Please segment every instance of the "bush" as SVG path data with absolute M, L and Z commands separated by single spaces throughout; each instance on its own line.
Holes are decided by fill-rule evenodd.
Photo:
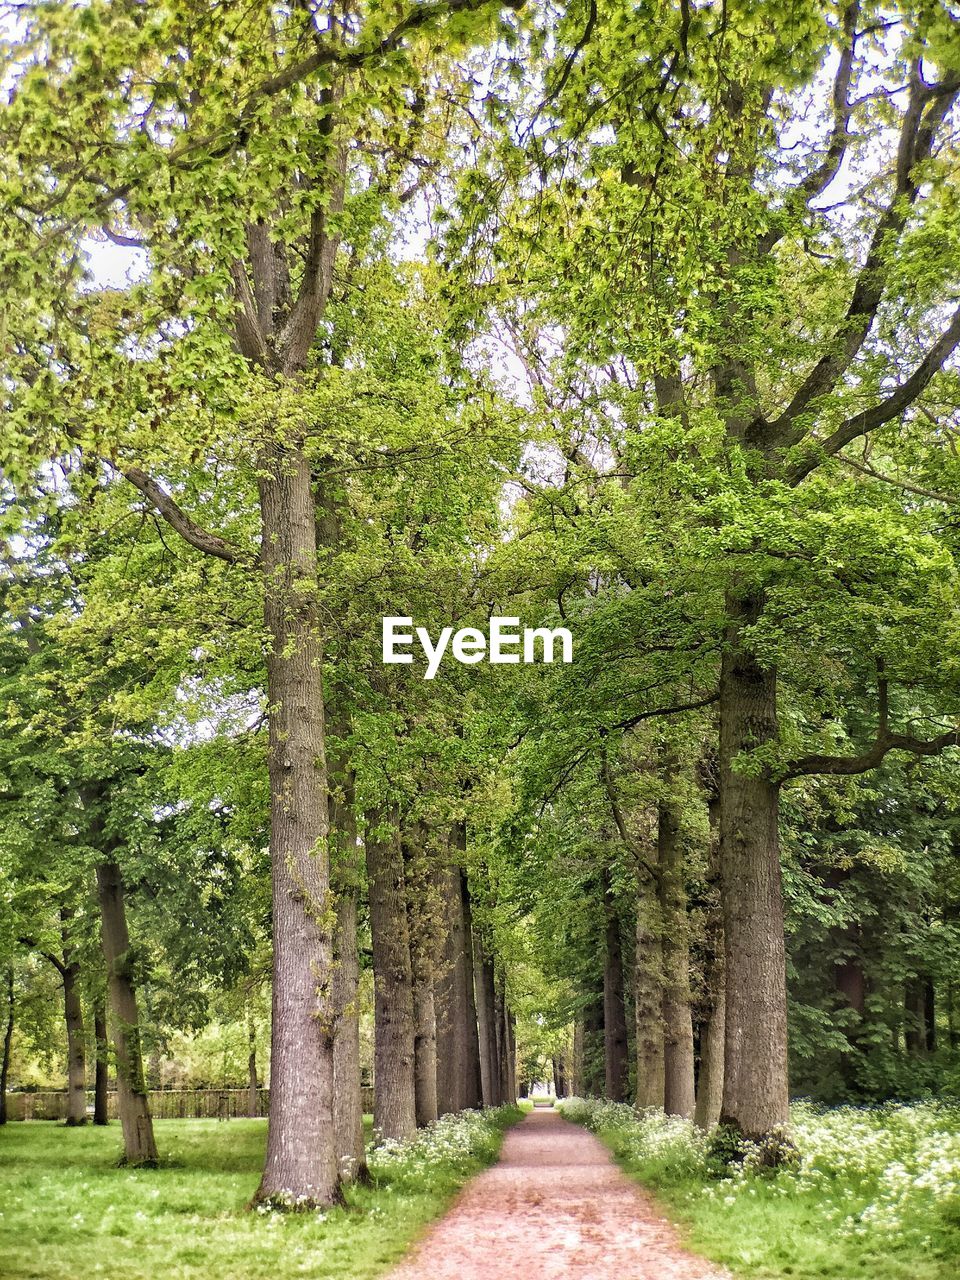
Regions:
M 709 1137 L 685 1120 L 659 1112 L 595 1100 L 571 1099 L 562 1105 L 564 1115 L 600 1134 L 612 1150 L 645 1179 L 666 1186 L 699 1181 L 688 1195 L 719 1199 L 732 1208 L 741 1197 L 756 1195 L 762 1178 L 772 1196 L 794 1197 L 810 1192 L 824 1200 L 832 1227 L 843 1237 L 911 1237 L 922 1247 L 932 1231 L 960 1228 L 960 1107 L 953 1103 L 931 1102 L 826 1109 L 803 1101 L 792 1106 L 789 1131 L 774 1136 L 776 1162 L 772 1161 L 770 1144 L 745 1143 L 734 1131 L 719 1127 Z M 785 1142 L 790 1159 L 783 1160 Z

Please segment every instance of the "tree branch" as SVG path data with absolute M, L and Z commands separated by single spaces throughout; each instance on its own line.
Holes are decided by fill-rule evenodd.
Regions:
M 666 707 L 656 708 L 639 714 L 609 726 L 609 730 L 626 729 L 631 728 L 642 722 L 650 719 L 678 714 L 689 711 L 700 709 L 713 704 L 719 700 L 719 692 L 715 692 L 697 700 Z
M 952 77 L 938 86 L 925 85 L 920 75 L 919 63 L 915 62 L 911 72 L 909 101 L 903 117 L 898 145 L 894 188 L 889 201 L 875 225 L 864 264 L 857 276 L 845 317 L 830 346 L 804 380 L 783 412 L 765 427 L 771 436 L 787 445 L 798 443 L 806 428 L 797 422 L 816 400 L 830 391 L 849 368 L 867 337 L 883 297 L 889 272 L 891 240 L 899 239 L 919 192 L 915 169 L 930 157 L 939 127 L 960 91 L 960 78 Z
M 810 450 L 806 457 L 789 470 L 785 480 L 793 488 L 817 467 L 822 453 L 832 457 L 854 440 L 899 416 L 916 400 L 960 343 L 960 305 L 954 312 L 950 323 L 911 375 L 885 399 L 847 420 L 824 440 L 809 439 Z
M 858 462 L 842 453 L 834 455 L 844 464 L 861 473 L 909 493 L 953 506 L 960 505 L 960 495 L 951 495 L 906 482 L 879 472 L 865 464 Z
M 825 156 L 821 164 L 807 175 L 800 185 L 800 190 L 807 202 L 823 193 L 837 175 L 843 161 L 849 137 L 848 128 L 853 105 L 849 99 L 856 43 L 856 24 L 860 14 L 860 0 L 853 0 L 845 6 L 842 16 L 842 26 L 844 42 L 832 90 L 833 125 Z
M 860 774 L 878 766 L 891 750 L 904 750 L 916 755 L 930 756 L 939 754 L 949 747 L 960 745 L 960 727 L 956 727 L 930 739 L 920 739 L 911 735 L 888 732 L 880 732 L 872 745 L 867 751 L 855 756 L 842 756 L 811 754 L 798 758 L 782 773 L 778 775 L 780 781 L 786 781 L 795 777 L 819 774 L 847 776 Z
M 128 467 L 121 470 L 126 479 L 137 488 L 170 526 L 190 545 L 203 552 L 232 564 L 252 563 L 254 557 L 219 536 L 204 529 L 189 517 L 160 485 L 138 467 Z
M 36 951 L 38 955 L 47 960 L 59 973 L 62 978 L 65 974 L 65 965 L 52 953 L 43 950 L 37 947 L 36 940 L 26 936 L 18 936 L 16 940 L 21 945 L 25 947 L 29 950 Z

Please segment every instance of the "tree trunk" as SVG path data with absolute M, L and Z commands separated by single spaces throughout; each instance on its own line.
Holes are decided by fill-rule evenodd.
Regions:
M 510 1086 L 510 1043 L 509 1012 L 506 1000 L 505 975 L 500 971 L 495 973 L 494 1002 L 496 1065 L 496 1076 L 498 1092 L 503 1101 L 514 1101 L 516 1096 L 511 1097 Z
M 658 804 L 658 890 L 660 906 L 663 986 L 662 999 L 664 1080 L 664 1111 L 687 1118 L 693 1115 L 695 1103 L 694 1052 L 689 963 L 689 932 L 686 897 L 683 840 L 675 806 L 669 799 Z M 674 775 L 669 765 L 663 774 L 668 785 Z
M 573 1097 L 582 1096 L 585 1091 L 583 1079 L 584 1068 L 583 1064 L 584 1056 L 584 1029 L 582 1017 L 577 1017 L 574 1022 L 571 1076 L 571 1087 Z
M 133 1165 L 155 1165 L 158 1158 L 145 1085 L 136 992 L 130 967 L 130 947 L 121 870 L 116 862 L 107 862 L 97 865 L 96 874 L 101 920 L 101 942 L 107 970 L 108 995 L 113 1025 L 113 1035 L 117 1074 L 117 1097 L 124 1144 L 124 1162 Z
M 718 877 L 719 798 L 715 793 L 710 795 L 708 803 L 710 834 L 710 900 L 707 910 L 705 929 L 705 955 L 703 977 L 705 995 L 700 1018 L 700 1065 L 697 1083 L 694 1122 L 700 1129 L 709 1130 L 719 1122 L 722 1104 L 724 1065 L 725 1017 L 725 996 L 722 913 L 720 909 Z
M 361 1090 L 359 1000 L 359 958 L 357 936 L 357 923 L 362 853 L 358 844 L 354 802 L 353 776 L 345 764 L 339 761 L 332 770 L 331 815 L 333 861 L 331 873 L 336 895 L 336 918 L 334 932 L 334 966 L 332 984 L 332 998 L 334 1014 L 334 1077 L 333 1116 L 338 1167 L 342 1180 L 367 1180 Z
M 725 1004 L 722 984 L 717 991 L 717 1003 L 708 1019 L 702 1024 L 700 1046 L 701 1059 L 694 1114 L 695 1125 L 704 1130 L 709 1130 L 718 1123 L 722 1108 L 725 1041 Z
M 79 985 L 79 965 L 73 957 L 73 949 L 64 939 L 64 962 L 62 969 L 68 1064 L 67 1126 L 83 1125 L 87 1121 L 85 1042 L 83 1019 Z
M 755 623 L 763 606 L 758 599 L 730 597 L 727 603 L 730 625 L 721 667 L 720 696 L 720 859 L 725 941 L 726 1010 L 724 1091 L 721 1121 L 737 1128 L 746 1138 L 757 1139 L 788 1124 L 789 1114 L 784 926 L 778 823 L 779 785 L 765 778 L 736 771 L 734 763 L 739 754 L 777 740 L 776 672 L 764 667 L 744 648 L 740 628 Z
M 383 835 L 376 833 L 376 817 L 368 823 L 366 849 L 369 907 L 373 949 L 375 1009 L 375 1101 L 374 1126 L 382 1138 L 406 1139 L 416 1131 L 414 1000 L 403 859 L 396 827 Z
M 508 1010 L 507 1019 L 507 1038 L 508 1042 L 506 1082 L 507 1088 L 505 1102 L 515 1104 L 518 1095 L 517 1074 L 516 1019 L 514 1012 Z
M 2 1060 L 0 1060 L 0 1126 L 7 1123 L 7 1085 L 11 1053 L 14 1024 L 14 975 L 12 965 L 7 972 L 7 1015 L 3 1045 Z
M 634 989 L 637 1070 L 636 1103 L 638 1107 L 662 1108 L 664 1104 L 664 1041 L 662 1016 L 663 994 L 662 961 L 662 934 L 659 903 L 654 884 L 642 873 L 638 886 Z
M 619 1102 L 626 1101 L 629 1079 L 628 1042 L 624 996 L 624 981 L 620 924 L 613 892 L 609 867 L 603 867 L 603 897 L 605 932 L 603 988 L 604 1074 L 604 1093 L 609 1100 Z
M 423 1127 L 438 1120 L 437 1082 L 436 1027 L 433 986 L 429 978 L 414 977 L 414 1012 L 415 1110 L 417 1127 Z
M 460 886 L 464 927 L 464 1002 L 462 1008 L 464 1027 L 463 1033 L 465 1049 L 464 1074 L 464 1106 L 473 1109 L 482 1107 L 482 1089 L 480 1067 L 480 1052 L 473 963 L 474 950 L 473 945 L 472 914 L 469 888 L 466 872 L 461 869 Z M 466 851 L 466 829 L 464 823 L 458 826 L 458 838 L 460 850 Z
M 248 1117 L 253 1118 L 259 1117 L 259 1087 L 256 1056 L 256 1028 L 252 1016 L 248 1016 Z
M 917 1057 L 924 1058 L 934 1052 L 936 1045 L 935 1008 L 934 990 L 932 981 L 927 976 L 919 976 L 908 980 L 905 990 L 905 1041 L 907 1052 Z
M 403 843 L 413 992 L 415 1109 L 417 1127 L 424 1127 L 438 1119 L 437 1071 L 437 1039 L 434 988 L 438 943 L 436 913 L 430 886 L 429 863 L 425 849 L 413 840 Z M 422 837 L 423 829 L 417 825 L 410 834 L 414 837 Z
M 583 1089 L 585 1097 L 602 1097 L 604 1090 L 605 1079 L 603 1018 L 604 1013 L 602 989 L 590 992 L 583 1010 Z
M 481 1079 L 483 1103 L 486 1107 L 500 1106 L 503 1096 L 503 1082 L 501 1078 L 497 1034 L 494 961 L 483 941 L 481 934 L 477 931 L 474 937 L 475 950 L 474 961 L 480 1054 Z
M 330 992 L 332 948 L 329 902 L 328 807 L 325 757 L 321 635 L 317 617 L 318 586 L 315 507 L 309 462 L 298 447 L 272 443 L 260 458 L 258 479 L 262 528 L 261 559 L 264 587 L 264 620 L 268 638 L 267 673 L 274 966 L 272 1013 L 271 1086 L 266 1163 L 255 1199 L 302 1205 L 330 1205 L 340 1197 L 333 1123 L 333 1023 Z
M 109 1123 L 108 1106 L 108 1089 L 109 1079 L 107 1027 L 105 1001 L 102 993 L 98 990 L 94 998 L 95 1075 L 93 1125 L 104 1126 Z
M 469 893 L 464 874 L 456 861 L 440 869 L 438 887 L 441 903 L 443 938 L 435 988 L 435 1003 L 437 1034 L 438 1111 L 442 1114 L 479 1106 L 482 1099 L 472 957 L 472 932 L 469 908 Z M 453 853 L 464 848 L 464 828 L 459 823 L 453 838 Z
M 936 1052 L 937 1046 L 935 990 L 932 979 L 926 978 L 924 984 L 924 1020 L 925 1044 L 927 1053 L 932 1054 Z

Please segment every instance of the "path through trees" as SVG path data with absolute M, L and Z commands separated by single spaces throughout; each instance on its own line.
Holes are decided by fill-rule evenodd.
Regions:
M 452 1211 L 435 1226 L 414 1255 L 388 1276 L 388 1280 L 510 1280 L 523 1275 L 549 1280 L 580 1276 L 595 1280 L 719 1280 L 723 1273 L 681 1249 L 674 1231 L 652 1202 L 616 1168 L 608 1152 L 594 1136 L 562 1119 L 553 1109 L 534 1110 L 506 1136 L 500 1162 L 469 1185 Z

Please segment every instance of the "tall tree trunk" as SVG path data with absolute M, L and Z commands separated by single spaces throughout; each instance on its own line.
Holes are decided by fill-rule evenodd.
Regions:
M 494 1002 L 496 1069 L 497 1088 L 502 1101 L 513 1101 L 510 1091 L 510 1047 L 509 1012 L 506 1000 L 505 976 L 502 971 L 495 971 Z
M 694 1114 L 694 1123 L 701 1129 L 710 1130 L 718 1123 L 722 1108 L 725 1044 L 725 1000 L 721 975 L 716 1004 L 707 1020 L 701 1025 L 700 1040 L 701 1059 Z
M 564 1067 L 562 1055 L 556 1054 L 551 1060 L 553 1083 L 555 1096 L 559 1099 L 565 1096 L 565 1086 Z
M 759 599 L 731 597 L 726 601 L 730 622 L 721 668 L 720 693 L 720 861 L 725 940 L 726 1015 L 724 1092 L 721 1121 L 737 1128 L 746 1138 L 757 1139 L 788 1124 L 789 1112 L 784 924 L 778 825 L 779 785 L 767 779 L 735 770 L 737 755 L 772 742 L 777 738 L 776 673 L 762 666 L 745 646 L 740 629 L 757 621 L 763 604 Z
M 707 909 L 705 932 L 705 954 L 703 976 L 705 995 L 700 1017 L 700 1066 L 697 1084 L 694 1122 L 700 1128 L 707 1131 L 719 1122 L 722 1104 L 724 1064 L 725 1018 L 725 1000 L 723 926 L 719 898 L 719 798 L 713 788 L 708 800 L 710 836 L 710 898 Z
M 658 804 L 658 888 L 662 929 L 662 962 L 663 984 L 662 1001 L 664 1080 L 664 1111 L 688 1118 L 693 1115 L 695 1102 L 694 1053 L 689 964 L 689 932 L 686 896 L 683 840 L 675 804 L 669 799 Z M 663 775 L 669 786 L 674 776 L 673 765 L 668 762 Z
M 108 1055 L 108 1036 L 104 994 L 98 989 L 94 997 L 95 1076 L 93 1124 L 103 1127 L 109 1123 L 108 1106 L 108 1090 L 109 1078 Z
M 466 1048 L 464 1044 L 464 1026 L 462 1016 L 462 1003 L 465 987 L 464 930 L 459 866 L 451 864 L 440 868 L 438 875 L 438 889 L 442 906 L 443 935 L 435 991 L 435 1007 L 437 1030 L 438 1110 L 441 1115 L 458 1111 L 463 1107 Z
M 662 955 L 662 931 L 659 902 L 655 886 L 646 874 L 641 874 L 638 886 L 634 987 L 637 1073 L 636 1102 L 637 1107 L 663 1108 L 664 1102 L 664 1040 L 662 1014 L 663 996 Z
M 365 845 L 373 954 L 375 1009 L 375 1102 L 374 1125 L 381 1137 L 404 1140 L 416 1131 L 414 999 L 403 860 L 397 827 L 382 834 L 376 829 L 376 818 L 369 823 Z
M 66 936 L 66 926 L 64 923 L 63 966 L 61 971 L 64 990 L 64 1006 L 67 1037 L 68 1087 L 66 1126 L 84 1125 L 87 1121 L 85 1039 L 79 983 L 80 972 L 78 963 L 74 958 L 74 951 Z
M 418 1128 L 434 1122 L 438 1119 L 437 1070 L 437 1038 L 434 989 L 438 944 L 438 925 L 430 882 L 430 867 L 423 840 L 424 832 L 422 827 L 415 825 L 404 845 L 404 862 L 413 990 L 415 1109 Z
M 478 929 L 474 935 L 474 970 L 475 974 L 482 1092 L 484 1106 L 495 1107 L 500 1105 L 503 1097 L 503 1082 L 501 1078 L 497 1034 L 494 961 L 485 944 L 481 933 Z
M 317 614 L 318 575 L 315 506 L 309 462 L 299 447 L 276 443 L 267 447 L 260 459 L 258 480 L 262 528 L 261 559 L 264 587 L 264 620 L 268 638 L 267 675 L 274 960 L 270 1100 L 266 1162 L 256 1199 L 328 1206 L 340 1197 L 333 1120 L 333 1021 L 331 1003 L 332 930 L 330 925 L 327 786 L 325 756 L 321 637 Z
M 436 1121 L 438 1117 L 437 1080 L 436 1029 L 433 987 L 431 978 L 420 975 L 414 978 L 414 1018 L 415 1032 L 414 1045 L 415 1067 L 415 1110 L 417 1127 L 422 1127 Z
M 158 1157 L 145 1085 L 136 992 L 130 967 L 130 943 L 126 917 L 123 881 L 119 865 L 113 861 L 97 865 L 96 874 L 101 920 L 101 942 L 107 970 L 108 995 L 112 1020 L 117 1076 L 118 1107 L 123 1137 L 125 1162 L 134 1165 L 156 1164 Z
M 609 867 L 604 866 L 602 880 L 605 934 L 603 988 L 604 1068 L 604 1095 L 612 1101 L 621 1102 L 626 1100 L 629 1080 L 628 1042 L 625 1006 L 622 949 L 619 918 L 616 907 Z
M 361 1088 L 359 1003 L 359 961 L 357 929 L 362 853 L 357 840 L 353 776 L 345 762 L 338 761 L 332 770 L 331 815 L 332 879 L 336 896 L 336 918 L 334 932 L 334 967 L 332 983 L 332 998 L 334 1014 L 334 1079 L 333 1112 L 338 1168 L 343 1181 L 367 1179 Z
M 924 983 L 924 1025 L 926 1050 L 930 1054 L 936 1053 L 937 1046 L 935 988 L 932 978 L 927 977 Z
M 462 1009 L 464 1043 L 466 1048 L 464 1084 L 465 1091 L 464 1106 L 475 1109 L 482 1107 L 482 1089 L 480 1067 L 480 1052 L 473 963 L 474 956 L 471 901 L 466 872 L 461 867 L 460 882 L 464 928 L 464 977 L 465 997 Z M 459 848 L 466 851 L 466 824 L 460 824 L 458 831 Z
M 506 1096 L 504 1101 L 511 1104 L 515 1103 L 518 1095 L 517 1074 L 516 1018 L 514 1013 L 508 1009 L 506 1024 L 507 1030 L 507 1059 L 506 1082 Z
M 481 1105 L 482 1096 L 472 956 L 473 948 L 468 889 L 465 876 L 457 860 L 439 869 L 438 881 L 443 931 L 443 937 L 435 987 L 435 1003 L 437 1034 L 438 1111 L 443 1114 Z M 452 857 L 457 858 L 465 847 L 463 826 L 459 823 L 454 831 Z
M 14 975 L 12 965 L 7 971 L 6 993 L 7 997 L 7 1015 L 5 1027 L 2 1056 L 0 1063 L 0 1126 L 7 1123 L 7 1085 L 11 1053 L 14 1024 L 15 1005 L 14 998 Z
M 259 1115 L 259 1086 L 256 1055 L 256 1031 L 252 1016 L 248 1020 L 248 1116 L 256 1119 Z
M 604 1048 L 604 1034 L 603 1027 L 604 1017 L 602 983 L 602 978 L 597 984 L 601 989 L 591 991 L 583 1010 L 583 1089 L 585 1097 L 601 1097 L 604 1091 L 605 1079 Z
M 574 1022 L 571 1076 L 571 1087 L 573 1096 L 583 1096 L 585 1089 L 583 1076 L 584 1070 L 584 1027 L 582 1017 L 577 1017 Z
M 905 1040 L 907 1051 L 917 1057 L 924 1058 L 934 1052 L 936 1047 L 935 1000 L 933 983 L 929 977 L 922 975 L 911 979 L 907 982 L 905 990 Z
M 860 1091 L 861 1085 L 859 1068 L 862 1054 L 869 1044 L 865 1039 L 866 1023 L 865 1019 L 867 987 L 866 976 L 859 952 L 859 927 L 852 923 L 844 929 L 845 942 L 854 951 L 835 964 L 834 978 L 837 992 L 847 1012 L 848 1021 L 843 1030 L 851 1051 L 840 1055 L 840 1072 L 849 1095 L 856 1096 Z

